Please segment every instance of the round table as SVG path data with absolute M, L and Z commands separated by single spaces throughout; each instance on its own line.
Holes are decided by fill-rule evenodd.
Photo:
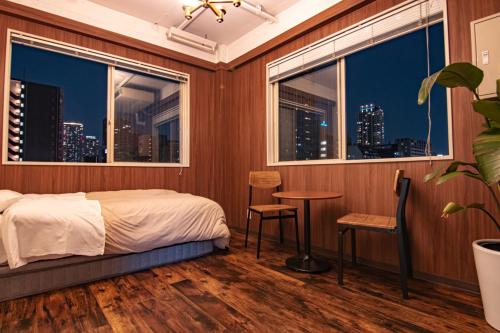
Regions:
M 311 255 L 311 245 L 310 222 L 310 201 L 315 200 L 334 199 L 341 198 L 342 194 L 331 192 L 307 191 L 290 191 L 286 192 L 278 192 L 271 194 L 275 197 L 281 199 L 304 200 L 304 243 L 305 251 L 304 255 L 298 255 L 287 259 L 286 262 L 287 267 L 297 271 L 311 273 L 317 273 L 324 272 L 330 269 L 330 264 L 326 261 L 316 258 Z

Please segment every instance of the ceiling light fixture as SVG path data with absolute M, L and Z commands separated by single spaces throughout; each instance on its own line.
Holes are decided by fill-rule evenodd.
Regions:
M 232 3 L 236 7 L 240 7 L 241 3 L 241 0 L 228 0 L 224 1 L 224 0 L 220 1 L 212 0 L 198 0 L 198 4 L 192 5 L 187 5 L 183 6 L 184 14 L 186 19 L 188 20 L 192 19 L 193 13 L 201 8 L 210 9 L 216 16 L 216 21 L 221 24 L 224 20 L 224 15 L 226 14 L 226 10 L 224 8 L 216 6 L 216 4 Z

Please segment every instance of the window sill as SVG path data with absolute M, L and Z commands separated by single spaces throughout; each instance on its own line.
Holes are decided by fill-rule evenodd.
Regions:
M 27 162 L 3 161 L 1 165 L 26 166 L 52 166 L 75 167 L 73 166 L 82 167 L 134 167 L 151 168 L 149 167 L 158 168 L 188 168 L 190 164 L 176 163 L 158 163 L 124 162 L 102 163 L 88 163 L 80 162 L 76 163 L 68 162 Z
M 374 159 L 348 160 L 335 159 L 321 160 L 294 161 L 274 162 L 269 162 L 268 160 L 267 166 L 300 166 L 323 165 L 331 165 L 354 164 L 360 164 L 383 163 L 388 163 L 411 162 L 429 162 L 429 157 L 422 156 L 424 157 L 416 157 L 396 158 Z M 432 161 L 439 161 L 454 160 L 453 155 L 448 155 L 444 156 L 432 156 Z

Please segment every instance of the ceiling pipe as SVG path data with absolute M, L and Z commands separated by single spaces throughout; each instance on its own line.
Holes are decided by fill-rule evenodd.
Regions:
M 246 1 L 241 1 L 241 8 L 270 22 L 270 23 L 274 23 L 278 22 L 278 18 L 274 16 L 267 12 L 263 9 L 262 5 L 254 5 Z
M 183 30 L 186 28 L 200 16 L 207 8 L 200 8 L 202 9 L 195 12 L 192 14 L 192 18 L 188 20 L 189 19 L 185 19 L 182 23 L 177 26 L 177 29 Z
M 168 39 L 202 50 L 206 52 L 214 54 L 217 48 L 217 42 L 213 41 L 174 27 L 170 27 L 168 31 L 167 36 Z

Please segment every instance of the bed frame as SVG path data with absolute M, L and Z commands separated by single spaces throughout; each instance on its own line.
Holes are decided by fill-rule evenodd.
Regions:
M 8 266 L 0 266 L 0 301 L 13 299 L 86 283 L 147 269 L 158 266 L 199 257 L 213 252 L 214 248 L 212 239 L 207 241 L 191 242 L 160 248 L 145 252 L 121 255 L 108 255 L 92 257 L 74 256 L 60 259 L 35 262 L 19 268 L 11 270 Z

